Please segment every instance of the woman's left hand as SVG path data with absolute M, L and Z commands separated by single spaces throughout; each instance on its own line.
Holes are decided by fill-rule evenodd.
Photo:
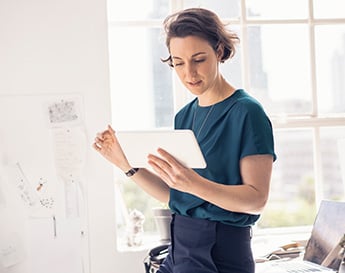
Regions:
M 153 169 L 167 185 L 171 188 L 184 192 L 188 192 L 190 193 L 193 188 L 193 185 L 195 181 L 199 176 L 195 171 L 191 169 L 186 167 L 182 164 L 170 154 L 159 147 L 158 152 L 161 157 L 150 154 L 148 157 L 148 162 Z

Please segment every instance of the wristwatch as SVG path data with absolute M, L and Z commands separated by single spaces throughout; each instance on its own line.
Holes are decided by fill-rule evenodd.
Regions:
M 125 172 L 125 174 L 127 177 L 131 177 L 132 176 L 137 172 L 138 172 L 139 168 L 131 168 L 129 171 Z

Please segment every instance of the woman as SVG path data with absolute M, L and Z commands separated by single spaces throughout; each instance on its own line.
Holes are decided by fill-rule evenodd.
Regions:
M 148 161 L 154 172 L 147 169 L 140 169 L 130 166 L 117 140 L 116 135 L 111 127 L 96 136 L 94 145 L 95 149 L 129 176 L 142 188 L 152 196 L 163 202 L 168 202 L 171 209 L 174 214 L 172 224 L 172 244 L 169 250 L 169 254 L 158 271 L 164 273 L 176 272 L 195 273 L 217 272 L 222 273 L 250 273 L 255 271 L 251 248 L 251 227 L 257 220 L 268 199 L 269 188 L 272 166 L 275 156 L 271 124 L 260 104 L 243 90 L 234 88 L 220 73 L 219 64 L 233 57 L 238 37 L 225 28 L 216 14 L 206 9 L 194 8 L 181 11 L 166 18 L 164 25 L 166 36 L 166 44 L 170 55 L 165 61 L 173 68 L 184 85 L 196 98 L 180 110 L 175 117 L 175 129 L 190 129 L 194 131 L 207 163 L 207 169 L 189 169 L 179 163 L 166 151 L 158 148 L 159 156 L 149 155 Z

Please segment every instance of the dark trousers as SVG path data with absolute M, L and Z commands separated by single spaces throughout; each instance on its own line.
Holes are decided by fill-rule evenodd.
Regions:
M 172 237 L 172 241 L 168 255 L 157 273 L 252 273 L 256 270 L 252 254 L 251 245 L 251 227 L 236 227 L 217 222 L 201 219 L 196 219 L 178 215 L 174 215 L 171 225 Z

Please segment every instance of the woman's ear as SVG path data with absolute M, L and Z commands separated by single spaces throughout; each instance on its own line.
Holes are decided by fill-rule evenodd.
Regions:
M 217 59 L 220 63 L 221 62 L 223 57 L 224 51 L 224 45 L 221 43 L 219 43 L 217 47 L 216 53 L 217 57 Z

